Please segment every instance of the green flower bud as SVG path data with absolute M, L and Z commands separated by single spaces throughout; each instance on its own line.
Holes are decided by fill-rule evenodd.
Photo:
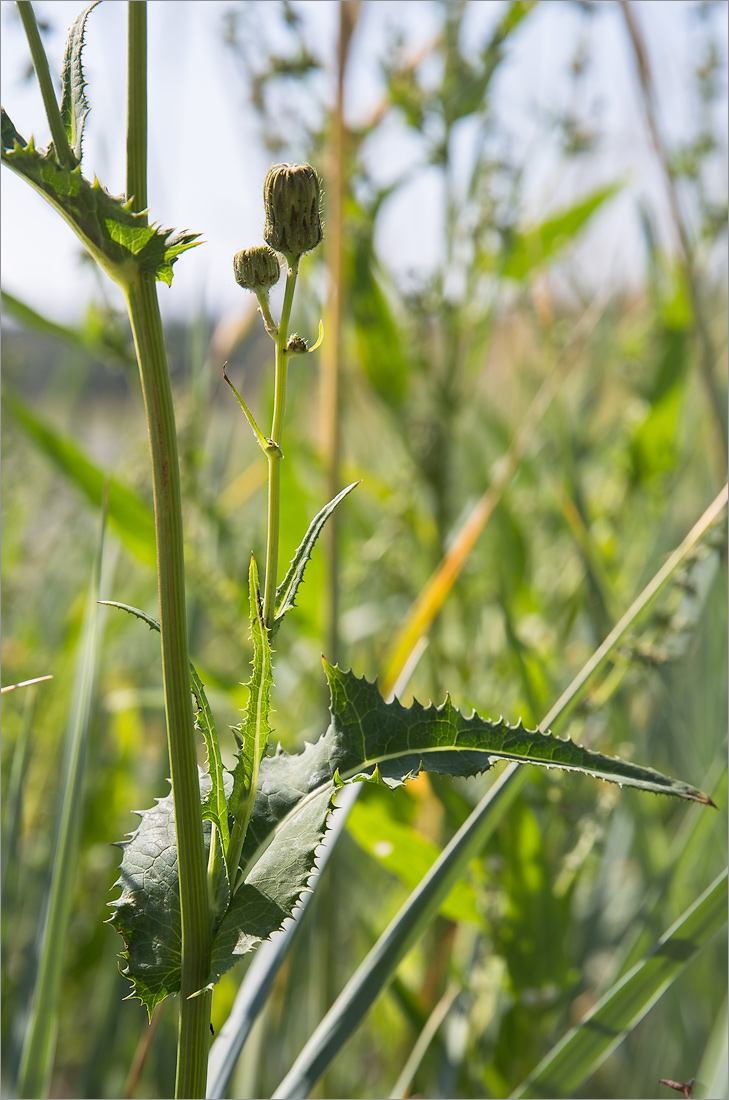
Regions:
M 266 293 L 278 282 L 280 275 L 280 266 L 279 259 L 275 252 L 266 245 L 262 245 L 242 250 L 236 254 L 233 261 L 236 280 L 240 286 L 256 293 Z
M 311 165 L 277 164 L 269 169 L 264 182 L 265 225 L 263 235 L 266 242 L 275 250 L 288 256 L 298 257 L 318 246 L 323 236 L 320 207 L 321 201 L 321 183 L 315 170 Z

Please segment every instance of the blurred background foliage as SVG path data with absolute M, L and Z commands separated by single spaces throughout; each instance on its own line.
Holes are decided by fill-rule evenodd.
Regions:
M 306 264 L 293 323 L 307 335 L 325 315 L 323 351 L 292 366 L 284 464 L 282 560 L 287 560 L 332 487 L 363 479 L 312 562 L 288 630 L 277 638 L 275 735 L 290 750 L 323 732 L 327 702 L 319 654 L 386 682 L 396 663 L 398 633 L 429 579 L 472 519 L 480 534 L 417 653 L 402 699 L 441 700 L 447 689 L 460 707 L 535 725 L 722 486 L 726 468 L 726 147 L 713 110 L 726 91 L 726 55 L 708 4 L 688 6 L 704 37 L 688 99 L 694 131 L 680 149 L 664 142 L 650 59 L 651 5 L 612 5 L 635 76 L 635 99 L 672 213 L 675 247 L 665 248 L 649 203 L 639 209 L 646 265 L 640 287 L 588 286 L 572 258 L 583 235 L 627 184 L 609 177 L 537 222 L 523 217 L 522 164 L 510 158 L 493 85 L 541 4 L 507 3 L 481 42 L 468 35 L 469 3 L 426 3 L 438 31 L 424 49 L 393 33 L 380 47 L 382 102 L 366 125 L 348 126 L 344 93 L 363 8 L 341 3 L 337 57 L 326 57 L 295 2 L 231 4 L 219 46 L 235 55 L 249 105 L 273 159 L 310 159 L 325 177 L 326 249 Z M 716 527 L 563 730 L 574 740 L 650 764 L 708 790 L 720 808 L 715 812 L 538 770 L 320 1086 L 317 1096 L 388 1096 L 427 1017 L 454 983 L 457 995 L 413 1079 L 410 1096 L 507 1097 L 555 1042 L 691 903 L 726 864 L 726 539 Z M 13 1081 L 34 973 L 37 932 L 52 854 L 62 742 L 106 476 L 114 569 L 106 569 L 104 595 L 155 612 L 156 594 L 148 454 L 133 353 L 126 325 L 100 292 L 77 327 L 64 327 L 7 294 L 3 298 L 3 684 L 52 673 L 52 681 L 6 694 L 3 703 L 3 1042 L 5 1079 Z M 52 1096 L 162 1096 L 174 1062 L 175 1005 L 163 1005 L 152 1038 L 116 967 L 117 936 L 101 922 L 119 856 L 109 845 L 136 826 L 130 811 L 166 793 L 167 762 L 157 638 L 124 616 L 107 613 L 99 649 L 81 840 L 66 961 Z M 265 422 L 272 397 L 270 345 L 249 301 L 235 318 L 196 315 L 169 328 L 185 505 L 191 649 L 222 729 L 238 720 L 249 663 L 246 581 L 249 552 L 264 550 L 265 468 L 236 405 L 221 385 L 222 362 Z M 489 776 L 453 784 L 435 775 L 396 795 L 365 790 L 242 1058 L 231 1096 L 269 1096 L 340 987 L 491 781 Z M 658 1078 L 700 1079 L 702 1060 L 726 1009 L 726 944 L 716 939 L 578 1094 L 589 1097 L 670 1095 Z M 602 129 L 589 89 L 605 5 L 574 3 L 582 21 L 570 67 L 570 102 L 542 120 L 567 168 L 599 151 Z M 438 207 L 422 211 L 442 228 L 441 260 L 427 277 L 395 275 L 377 229 L 388 200 L 425 172 L 435 176 Z M 373 149 L 388 126 L 417 152 L 400 177 L 373 170 Z M 247 963 L 217 987 L 212 1020 L 221 1028 Z

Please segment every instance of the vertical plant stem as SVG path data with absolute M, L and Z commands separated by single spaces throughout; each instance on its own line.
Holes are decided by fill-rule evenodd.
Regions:
M 263 619 L 267 629 L 271 628 L 274 618 L 280 530 L 280 482 L 282 453 L 281 444 L 286 401 L 288 358 L 287 345 L 289 324 L 299 265 L 299 257 L 287 256 L 287 273 L 284 300 L 276 338 L 275 354 L 274 404 L 271 440 L 276 446 L 270 448 L 267 453 L 269 468 L 267 543 Z
M 138 213 L 147 210 L 147 150 L 148 132 L 147 109 L 147 34 L 146 3 L 141 0 L 130 0 L 128 7 L 128 23 L 129 45 L 127 61 L 128 97 L 126 150 L 126 199 L 133 197 L 133 209 Z
M 340 487 L 341 420 L 340 397 L 341 353 L 341 331 L 345 290 L 343 224 L 343 209 L 347 186 L 346 128 L 344 118 L 344 81 L 350 41 L 357 22 L 360 4 L 340 0 L 337 87 L 333 116 L 329 164 L 327 170 L 327 234 L 325 243 L 329 276 L 329 296 L 326 315 L 326 340 L 322 348 L 321 397 L 321 432 L 322 454 L 327 480 L 327 499 L 333 499 Z M 338 661 L 339 572 L 338 549 L 338 517 L 335 512 L 330 519 L 324 534 L 328 568 L 327 573 L 328 597 L 326 633 L 327 653 L 332 662 Z
M 51 133 L 57 160 L 62 164 L 74 164 L 76 159 L 71 149 L 61 116 L 46 55 L 40 38 L 40 34 L 31 3 L 27 0 L 18 0 L 17 6 L 30 49 L 33 65 L 41 92 L 47 119 Z
M 721 477 L 724 473 L 729 455 L 729 437 L 726 413 L 726 398 L 721 394 L 715 371 L 717 359 L 697 282 L 690 236 L 680 204 L 674 173 L 658 123 L 653 83 L 647 49 L 633 10 L 628 0 L 621 0 L 621 7 L 635 56 L 642 93 L 642 100 L 646 123 L 652 143 L 665 178 L 667 194 L 679 245 L 680 256 L 692 307 L 695 332 L 699 342 L 701 375 L 705 386 L 722 452 Z
M 127 287 L 126 295 L 139 366 L 149 434 L 152 463 L 157 550 L 162 660 L 168 744 L 175 818 L 182 933 L 181 982 L 176 1097 L 205 1097 L 211 992 L 199 993 L 209 981 L 212 937 L 209 912 L 199 784 L 189 678 L 181 496 L 174 409 L 158 301 L 153 276 L 141 274 Z M 146 81 L 146 3 L 135 0 L 129 4 L 129 91 L 127 145 L 130 162 L 127 169 L 127 184 L 134 189 L 136 209 L 146 200 L 146 93 L 139 86 Z

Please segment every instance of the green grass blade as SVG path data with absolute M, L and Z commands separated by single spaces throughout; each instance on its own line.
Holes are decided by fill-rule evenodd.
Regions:
M 390 1100 L 398 1100 L 409 1096 L 413 1079 L 428 1049 L 460 991 L 459 986 L 455 984 L 451 984 L 435 1006 L 419 1036 L 396 1082 L 390 1095 Z
M 697 1074 L 696 1083 L 693 1090 L 695 1100 L 721 1100 L 729 1093 L 728 1052 L 729 1041 L 728 1037 L 729 1027 L 729 1003 L 726 996 L 708 1040 Z
M 37 445 L 39 449 L 86 497 L 94 507 L 100 507 L 108 485 L 107 511 L 109 523 L 129 550 L 144 563 L 155 566 L 156 560 L 154 517 L 151 508 L 138 496 L 114 478 L 110 478 L 83 453 L 71 438 L 62 434 L 40 417 L 22 400 L 6 391 L 2 397 L 3 408 Z
M 505 277 L 522 280 L 536 267 L 550 260 L 576 237 L 587 222 L 598 209 L 621 189 L 622 183 L 616 182 L 592 192 L 572 206 L 553 215 L 531 231 L 516 235 L 501 271 Z
M 659 940 L 650 954 L 609 990 L 581 1023 L 569 1031 L 521 1086 L 513 1092 L 511 1100 L 523 1098 L 555 1098 L 571 1096 L 602 1064 L 653 1007 L 667 989 L 727 921 L 727 871 L 724 871 Z
M 361 786 L 349 786 L 341 790 L 337 798 L 337 809 L 332 818 L 332 824 L 325 837 L 318 854 L 316 875 L 310 880 L 310 888 L 301 896 L 295 916 L 287 920 L 283 927 L 260 945 L 240 987 L 228 1019 L 212 1045 L 209 1058 L 207 1098 L 221 1098 L 227 1096 L 231 1080 L 239 1057 L 254 1024 L 265 1003 L 276 976 L 287 957 L 300 930 L 303 914 L 314 896 L 315 882 L 319 881 L 346 824 L 349 812 L 361 790 Z
M 105 310 L 92 302 L 88 305 L 84 319 L 75 327 L 60 324 L 34 309 L 30 305 L 5 291 L 1 291 L 0 300 L 4 316 L 11 318 L 29 332 L 62 342 L 84 356 L 112 366 L 136 372 L 136 361 L 127 349 L 127 333 L 121 327 L 114 314 L 107 314 Z
M 49 893 L 39 941 L 39 963 L 27 1030 L 24 1039 L 17 1084 L 17 1096 L 36 1097 L 45 1095 L 53 1060 L 58 1007 L 65 955 L 63 950 L 71 913 L 75 870 L 78 859 L 81 821 L 84 807 L 83 794 L 86 753 L 98 643 L 98 597 L 103 549 L 103 531 L 102 527 L 88 598 L 72 703 L 66 735 L 66 764 L 61 788 L 62 798 Z
M 528 775 L 523 768 L 518 781 L 510 781 L 510 768 L 500 777 L 444 850 L 439 858 L 371 950 L 309 1039 L 289 1072 L 273 1094 L 275 1098 L 294 1098 L 307 1096 L 334 1057 L 361 1022 L 371 1006 L 393 976 L 400 962 L 438 910 L 444 898 L 462 874 L 469 861 L 476 855 L 518 794 Z
M 13 749 L 7 790 L 3 792 L 2 836 L 1 849 L 2 854 L 0 871 L 1 875 L 3 903 L 7 905 L 6 880 L 8 869 L 15 866 L 18 856 L 18 845 L 21 824 L 25 778 L 30 757 L 32 723 L 35 703 L 35 689 L 31 690 L 26 696 L 21 729 Z

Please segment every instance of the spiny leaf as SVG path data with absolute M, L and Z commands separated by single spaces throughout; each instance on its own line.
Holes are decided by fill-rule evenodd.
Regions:
M 86 82 L 83 71 L 82 54 L 85 43 L 85 24 L 90 13 L 101 0 L 95 0 L 92 4 L 78 16 L 71 28 L 67 40 L 61 77 L 62 81 L 62 98 L 60 112 L 70 145 L 79 163 L 82 156 L 82 143 L 84 124 L 90 108 L 85 95 Z
M 399 785 L 409 774 L 416 775 L 421 770 L 464 776 L 482 773 L 498 758 L 581 771 L 601 779 L 710 804 L 710 799 L 698 789 L 671 779 L 654 770 L 594 752 L 538 730 L 526 730 L 520 722 L 513 726 L 504 720 L 490 721 L 475 714 L 467 719 L 453 705 L 449 697 L 438 707 L 416 703 L 406 709 L 397 699 L 387 704 L 374 684 L 324 662 L 331 695 L 331 723 L 325 735 L 315 744 L 307 744 L 301 754 L 290 755 L 282 750 L 262 761 L 256 804 L 243 851 L 243 866 L 255 858 L 256 847 L 266 845 L 274 828 L 302 797 L 309 797 L 338 773 L 343 781 L 351 781 L 360 775 L 371 778 L 375 768 L 388 785 Z
M 3 116 L 3 162 L 34 187 L 69 224 L 92 256 L 113 280 L 124 288 L 128 287 L 140 273 L 148 273 L 169 285 L 172 278 L 172 267 L 180 253 L 196 245 L 199 234 L 184 232 L 171 236 L 173 230 L 148 225 L 146 212 L 134 213 L 123 198 L 110 195 L 96 179 L 91 183 L 81 175 L 80 166 L 62 166 L 57 163 L 52 147 L 45 151 L 37 150 L 31 139 L 27 144 L 23 143 L 9 119 Z
M 338 505 L 360 482 L 353 482 L 327 504 L 313 519 L 302 542 L 296 552 L 285 577 L 277 589 L 276 595 L 274 619 L 271 636 L 274 637 L 287 611 L 295 606 L 295 596 L 301 582 L 315 543 L 325 524 Z
M 1 124 L 1 141 L 3 150 L 12 150 L 16 143 L 23 148 L 28 144 L 23 137 L 19 134 L 4 108 L 0 108 Z
M 176 842 L 174 828 L 174 807 L 171 795 L 157 801 L 157 806 L 139 814 L 141 822 L 137 830 L 121 845 L 123 853 L 119 880 L 114 884 L 121 887 L 121 896 L 109 904 L 114 912 L 109 921 L 123 937 L 126 949 L 121 958 L 127 962 L 119 969 L 134 982 L 130 997 L 138 997 L 147 1007 L 150 1019 L 156 1005 L 171 993 L 180 991 L 181 932 Z M 210 841 L 211 822 L 204 822 L 203 828 L 208 846 Z
M 448 699 L 440 707 L 386 703 L 374 684 L 324 663 L 331 694 L 331 721 L 327 731 L 316 744 L 307 744 L 302 752 L 292 756 L 281 749 L 260 761 L 258 788 L 240 859 L 242 879 L 214 940 L 211 981 L 216 981 L 237 959 L 275 931 L 292 912 L 307 883 L 337 788 L 346 783 L 369 781 L 396 787 L 421 769 L 466 777 L 486 771 L 497 757 L 581 771 L 616 782 L 708 803 L 708 797 L 692 787 L 673 781 L 655 771 L 596 753 L 544 733 L 474 715 L 466 719 Z M 112 918 L 128 945 L 127 975 L 134 981 L 137 995 L 151 1006 L 159 991 L 176 992 L 169 961 L 179 942 L 179 899 L 169 867 L 150 879 L 138 870 L 161 858 L 168 865 L 174 842 L 171 796 L 154 809 L 154 829 L 144 823 L 124 850 L 120 883 L 125 891 L 115 906 L 120 916 Z M 170 945 L 158 944 L 162 911 L 172 930 Z M 152 962 L 156 950 L 161 958 L 155 973 Z M 202 775 L 203 790 L 209 790 L 209 777 Z M 148 882 L 154 886 L 154 897 L 148 898 Z
M 257 566 L 252 555 L 249 571 L 249 592 L 251 635 L 254 647 L 253 670 L 248 686 L 249 696 L 243 722 L 237 731 L 243 738 L 233 776 L 233 786 L 229 804 L 234 820 L 227 856 L 228 871 L 233 891 L 240 856 L 255 800 L 260 765 L 271 731 L 268 719 L 270 708 L 270 694 L 273 682 L 270 641 L 262 617 Z
M 196 702 L 195 726 L 203 735 L 207 752 L 208 768 L 211 779 L 211 788 L 203 801 L 202 815 L 204 820 L 210 820 L 216 825 L 225 849 L 227 850 L 229 839 L 228 814 L 224 786 L 224 772 L 217 733 L 212 714 L 201 679 L 191 661 L 190 666 L 191 690 Z M 153 630 L 160 632 L 160 625 L 158 621 L 141 610 L 127 604 L 115 601 L 100 601 L 106 605 L 121 609 L 145 622 Z

